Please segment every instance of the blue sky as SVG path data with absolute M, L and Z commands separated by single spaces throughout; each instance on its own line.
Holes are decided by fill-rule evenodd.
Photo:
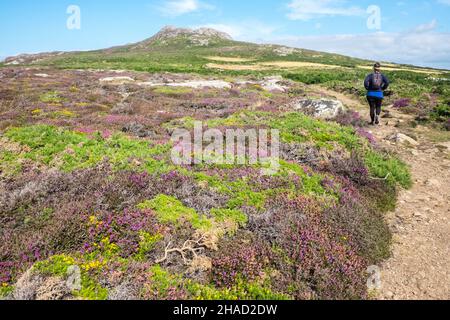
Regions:
M 450 69 L 450 0 L 372 0 L 368 1 L 332 0 L 148 0 L 121 1 L 117 0 L 1 0 L 0 5 L 0 58 L 21 53 L 29 53 L 58 50 L 90 50 L 139 41 L 149 37 L 165 25 L 173 25 L 183 27 L 213 27 L 229 33 L 236 39 L 264 43 L 274 43 L 345 54 L 364 58 L 446 68 Z M 80 7 L 81 29 L 69 30 L 66 23 L 69 16 L 67 9 L 71 4 Z M 370 5 L 380 9 L 380 25 L 368 24 L 368 20 L 377 22 L 376 11 L 366 12 Z

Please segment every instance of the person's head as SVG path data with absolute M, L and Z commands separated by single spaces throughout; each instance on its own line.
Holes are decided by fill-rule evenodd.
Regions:
M 381 72 L 381 64 L 378 62 L 377 61 L 374 65 L 374 71 L 377 72 Z

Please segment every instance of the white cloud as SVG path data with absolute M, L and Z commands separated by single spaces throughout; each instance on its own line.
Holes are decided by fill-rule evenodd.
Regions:
M 437 20 L 435 19 L 428 23 L 419 25 L 414 28 L 414 31 L 418 33 L 429 32 L 434 30 L 437 26 Z
M 288 18 L 292 20 L 302 20 L 306 21 L 315 18 L 323 17 L 328 16 L 362 16 L 366 15 L 366 10 L 356 6 L 346 6 L 347 1 L 343 0 L 292 0 L 287 6 L 290 12 L 287 15 Z
M 437 2 L 441 4 L 448 5 L 450 6 L 450 0 L 438 0 Z
M 273 25 L 269 25 L 257 20 L 249 20 L 236 23 L 227 23 L 217 24 L 213 23 L 207 24 L 202 25 L 192 26 L 192 28 L 212 28 L 226 33 L 230 35 L 233 39 L 237 40 L 246 41 L 263 41 L 262 39 L 269 37 L 279 28 Z
M 268 41 L 296 47 L 316 50 L 320 51 L 337 53 L 360 58 L 381 61 L 386 61 L 435 67 L 450 69 L 450 33 L 424 32 L 421 27 L 419 30 L 400 33 L 390 33 L 380 32 L 368 34 L 353 35 L 347 34 L 342 35 L 308 36 L 289 36 L 274 38 Z
M 390 33 L 382 32 L 363 34 L 343 34 L 307 36 L 283 35 L 279 33 L 282 28 L 256 20 L 233 23 L 211 24 L 192 26 L 194 28 L 204 27 L 213 28 L 228 33 L 236 40 L 272 44 L 278 44 L 307 49 L 337 53 L 359 58 L 375 60 L 445 68 L 450 69 L 450 33 L 439 33 L 434 31 L 437 25 L 436 20 L 420 25 L 404 32 Z
M 196 0 L 167 0 L 159 7 L 159 11 L 166 16 L 170 16 L 174 17 L 202 10 L 211 10 L 215 7 L 207 3 Z

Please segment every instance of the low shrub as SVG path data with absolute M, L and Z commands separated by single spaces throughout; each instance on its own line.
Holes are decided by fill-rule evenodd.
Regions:
M 190 222 L 195 229 L 207 230 L 212 227 L 212 222 L 206 217 L 200 215 L 193 209 L 185 207 L 179 200 L 173 197 L 165 195 L 159 195 L 152 200 L 144 202 L 138 205 L 138 209 L 153 209 L 160 223 L 180 226 L 183 221 Z
M 284 292 L 291 294 L 298 299 L 364 299 L 366 295 L 366 283 L 365 270 L 367 266 L 366 260 L 359 256 L 356 247 L 352 246 L 352 239 L 336 224 L 328 224 L 324 218 L 324 213 L 319 204 L 311 199 L 299 197 L 295 199 L 280 198 L 271 205 L 274 211 L 269 219 L 255 226 L 255 231 L 266 239 L 271 241 L 274 248 L 272 258 L 275 268 L 282 273 L 273 283 L 277 288 L 284 288 Z
M 398 183 L 402 187 L 408 189 L 412 186 L 412 180 L 410 172 L 407 165 L 403 162 L 397 158 L 391 155 L 385 154 L 380 153 L 372 151 L 368 151 L 365 156 L 365 162 L 371 174 L 376 179 L 384 179 L 389 183 L 394 186 Z
M 404 108 L 410 106 L 411 102 L 411 99 L 407 98 L 403 98 L 395 101 L 393 105 L 394 108 Z
M 246 243 L 239 243 L 239 237 L 232 240 L 223 240 L 218 251 L 213 258 L 212 279 L 212 283 L 216 286 L 221 288 L 225 287 L 230 288 L 234 286 L 240 277 L 247 281 L 252 282 L 260 278 L 263 274 L 264 267 L 267 262 L 267 258 L 262 245 L 258 245 L 254 242 Z

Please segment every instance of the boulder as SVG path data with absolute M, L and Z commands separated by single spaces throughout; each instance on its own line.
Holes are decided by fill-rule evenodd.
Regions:
M 265 77 L 263 81 L 260 83 L 263 88 L 267 91 L 274 91 L 285 92 L 288 88 L 281 83 L 285 80 L 283 80 L 283 77 L 279 76 L 272 76 L 268 77 Z
M 148 130 L 146 126 L 142 124 L 135 122 L 133 122 L 126 125 L 122 128 L 122 132 L 126 133 L 142 138 L 150 137 L 154 137 L 156 134 L 152 130 Z
M 339 100 L 325 99 L 299 99 L 301 100 L 296 100 L 290 103 L 289 106 L 290 108 L 304 113 L 317 118 L 328 119 L 334 118 L 340 113 L 345 111 L 345 107 Z
M 397 133 L 387 138 L 389 140 L 396 143 L 405 144 L 409 144 L 415 146 L 419 145 L 419 143 L 417 141 L 410 137 L 404 134 L 400 133 Z

